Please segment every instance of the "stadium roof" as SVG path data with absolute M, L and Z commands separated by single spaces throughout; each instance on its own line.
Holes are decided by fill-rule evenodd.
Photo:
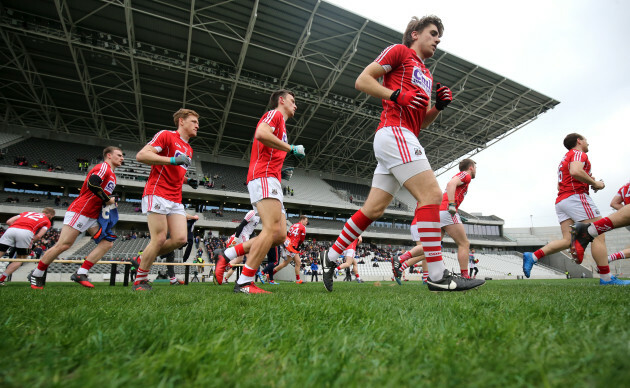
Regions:
M 403 34 L 323 1 L 242 0 L 224 1 L 192 0 L 133 0 L 31 1 L 3 0 L 0 11 L 1 59 L 0 111 L 6 123 L 144 144 L 158 130 L 172 128 L 172 113 L 182 106 L 197 110 L 202 116 L 199 137 L 192 141 L 195 151 L 222 157 L 248 159 L 254 127 L 266 107 L 270 92 L 284 86 L 296 92 L 298 112 L 288 125 L 291 142 L 305 145 L 308 156 L 298 167 L 364 178 L 375 166 L 371 143 L 380 113 L 380 101 L 354 89 L 355 77 L 388 45 L 400 42 Z M 455 100 L 433 125 L 419 134 L 434 169 L 445 171 L 464 156 L 473 155 L 525 125 L 560 102 L 446 52 L 439 49 L 427 63 L 436 80 L 452 88 Z

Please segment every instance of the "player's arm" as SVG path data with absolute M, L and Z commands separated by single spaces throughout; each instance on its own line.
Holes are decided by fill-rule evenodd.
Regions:
M 115 204 L 115 198 L 113 197 L 110 198 L 101 186 L 102 182 L 103 182 L 101 178 L 96 174 L 91 174 L 88 179 L 88 189 L 95 195 L 100 199 L 107 205 Z
M 20 215 L 17 215 L 10 218 L 10 219 L 6 221 L 6 224 L 9 226 L 11 226 L 16 220 L 20 218 Z
M 262 122 L 257 128 L 255 134 L 255 139 L 262 143 L 264 145 L 271 148 L 276 149 L 287 152 L 287 153 L 291 152 L 291 145 L 284 142 L 274 135 L 274 130 L 268 123 Z
M 136 155 L 136 160 L 141 163 L 149 165 L 178 165 L 185 164 L 189 166 L 191 163 L 191 159 L 187 155 L 181 154 L 176 157 L 160 156 L 158 149 L 148 144 L 147 143 Z
M 575 179 L 579 181 L 587 184 L 593 187 L 594 189 L 599 190 L 603 189 L 605 186 L 603 181 L 597 181 L 587 173 L 584 169 L 584 162 L 578 161 L 572 161 L 569 165 L 569 172 L 571 176 Z
M 189 220 L 193 219 L 195 220 L 199 220 L 199 216 L 195 214 L 196 215 L 191 215 L 187 213 L 186 214 L 186 219 Z
M 44 234 L 48 231 L 48 229 L 47 227 L 44 227 L 40 228 L 37 234 L 33 237 L 32 242 L 38 241 L 38 240 L 42 238 Z
M 246 219 L 243 219 L 236 229 L 235 232 L 235 236 L 240 236 L 241 232 L 242 234 L 243 228 L 250 222 Z
M 610 204 L 610 206 L 616 210 L 620 210 L 624 205 L 621 195 L 618 194 L 614 196 Z
M 377 62 L 373 62 L 367 66 L 357 78 L 355 82 L 355 87 L 356 89 L 374 97 L 385 100 L 389 100 L 394 91 L 385 87 L 378 81 L 387 71 Z
M 455 176 L 447 183 L 446 190 L 449 205 L 448 208 L 449 213 L 455 214 L 456 210 L 455 201 L 455 193 L 457 187 L 463 184 L 463 181 L 457 176 Z

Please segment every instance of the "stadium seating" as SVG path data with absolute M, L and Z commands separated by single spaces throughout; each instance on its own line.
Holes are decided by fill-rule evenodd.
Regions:
M 34 164 L 39 165 L 38 169 L 44 170 L 48 167 L 39 164 L 40 160 L 45 160 L 48 164 L 62 167 L 64 173 L 70 173 L 85 174 L 85 171 L 80 171 L 77 166 L 77 159 L 84 159 L 89 161 L 92 166 L 100 160 L 102 160 L 102 152 L 105 147 L 99 146 L 83 145 L 47 139 L 33 138 L 29 138 L 7 147 L 7 153 L 1 161 L 0 159 L 0 164 L 18 167 L 13 164 L 15 157 L 25 156 L 28 162 L 29 169 Z
M 213 189 L 218 190 L 226 190 L 244 193 L 248 193 L 246 183 L 248 168 L 244 167 L 226 165 L 209 162 L 202 162 L 202 166 L 201 168 L 203 172 L 200 176 L 217 177 L 213 179 L 214 185 Z

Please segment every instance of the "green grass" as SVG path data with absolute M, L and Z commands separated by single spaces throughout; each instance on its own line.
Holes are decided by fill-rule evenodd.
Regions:
M 43 291 L 31 290 L 26 283 L 11 283 L 0 289 L 0 387 L 62 386 L 66 387 L 149 386 L 277 386 L 281 387 L 342 386 L 409 386 L 506 387 L 521 386 L 580 387 L 625 386 L 630 375 L 629 363 L 630 347 L 630 287 L 601 287 L 592 279 L 544 281 L 491 281 L 479 290 L 465 293 L 432 293 L 418 283 L 405 283 L 402 287 L 389 283 L 335 283 L 334 293 L 325 292 L 322 283 L 288 284 L 263 287 L 275 292 L 271 295 L 233 294 L 231 285 L 218 287 L 204 282 L 178 288 L 156 283 L 152 293 L 134 293 L 128 288 L 98 284 L 91 291 L 72 283 L 49 283 Z

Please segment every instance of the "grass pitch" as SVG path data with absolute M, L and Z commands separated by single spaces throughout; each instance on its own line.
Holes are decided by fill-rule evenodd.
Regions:
M 147 386 L 152 387 L 211 386 L 277 386 L 281 387 L 342 386 L 412 386 L 503 387 L 524 386 L 577 387 L 626 386 L 630 377 L 628 358 L 630 354 L 630 287 L 601 287 L 592 279 L 566 280 L 490 281 L 479 290 L 463 293 L 432 293 L 415 281 L 399 286 L 392 283 L 335 283 L 334 293 L 326 292 L 321 282 L 262 287 L 273 292 L 272 296 L 234 294 L 231 286 L 196 283 L 181 288 L 156 283 L 152 293 L 134 293 L 128 288 L 97 283 L 95 290 L 85 289 L 74 283 L 48 283 L 43 291 L 30 290 L 27 283 L 11 283 L 0 289 L 0 387 L 33 387 L 42 386 L 87 387 Z

